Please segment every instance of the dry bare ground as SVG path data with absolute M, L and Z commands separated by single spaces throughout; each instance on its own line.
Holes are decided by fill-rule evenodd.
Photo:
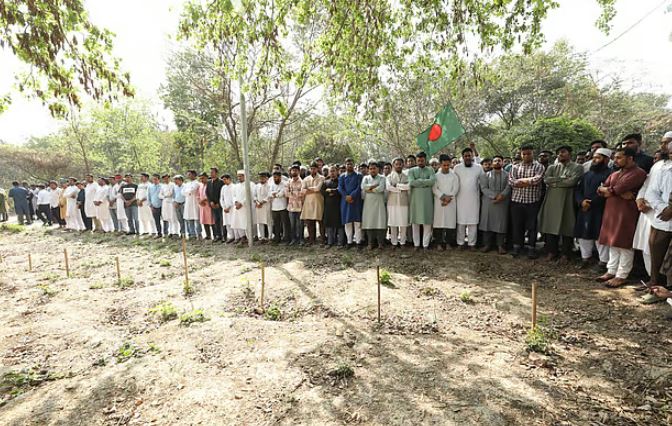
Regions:
M 671 323 L 662 317 L 669 306 L 638 306 L 633 289 L 607 290 L 588 279 L 593 273 L 494 254 L 462 253 L 365 252 L 261 246 L 251 250 L 204 243 L 188 243 L 189 272 L 194 293 L 185 296 L 180 243 L 106 235 L 83 235 L 33 229 L 18 233 L 0 232 L 0 378 L 0 423 L 9 425 L 228 424 L 454 424 L 495 425 L 624 424 L 670 424 L 672 417 Z M 529 352 L 526 338 L 530 323 L 530 285 L 539 281 L 540 345 L 548 343 L 547 354 Z M 382 288 L 382 323 L 376 323 L 376 262 L 390 273 L 391 283 Z M 256 314 L 260 292 L 259 262 L 266 262 L 265 314 Z M 72 277 L 66 280 L 63 268 L 63 248 L 68 246 Z M 116 280 L 115 255 L 121 259 L 122 286 Z M 27 254 L 32 253 L 33 272 L 29 272 Z M 149 312 L 163 302 L 162 312 Z

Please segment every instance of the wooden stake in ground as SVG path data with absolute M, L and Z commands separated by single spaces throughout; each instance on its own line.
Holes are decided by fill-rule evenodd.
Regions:
M 122 286 L 121 285 L 121 280 L 120 265 L 119 256 L 116 256 L 116 269 L 118 281 L 118 285 Z
M 536 329 L 537 315 L 537 283 L 533 281 L 532 286 L 532 329 Z
M 380 269 L 380 265 L 379 263 L 376 267 L 377 277 L 377 319 L 380 324 L 381 318 L 381 290 Z
M 29 272 L 32 272 L 32 257 L 30 253 L 28 255 L 28 268 Z
M 70 274 L 69 263 L 67 248 L 64 248 L 64 258 L 66 274 L 66 278 L 70 278 Z
M 182 239 L 182 249 L 184 264 L 185 284 L 185 286 L 189 286 L 188 265 L 187 261 L 186 244 L 186 239 L 184 236 Z
M 260 265 L 261 271 L 261 282 L 260 303 L 260 309 L 262 313 L 264 310 L 264 302 L 265 282 L 265 266 L 263 262 L 262 261 Z

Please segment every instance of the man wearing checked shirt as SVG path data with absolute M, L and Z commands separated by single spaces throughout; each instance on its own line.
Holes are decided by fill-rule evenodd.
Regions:
M 537 218 L 541 199 L 542 181 L 545 170 L 541 164 L 534 160 L 534 154 L 532 146 L 522 146 L 520 150 L 522 161 L 512 167 L 509 177 L 509 183 L 512 189 L 511 196 L 511 214 L 513 249 L 512 255 L 517 258 L 525 244 L 525 233 L 528 232 L 528 258 L 535 260 L 538 256 L 536 250 L 537 228 Z

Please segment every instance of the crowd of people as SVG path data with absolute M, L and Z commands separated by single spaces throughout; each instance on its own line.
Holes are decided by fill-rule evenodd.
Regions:
M 531 146 L 521 146 L 516 157 L 481 158 L 473 144 L 461 151 L 459 159 L 445 154 L 429 159 L 424 152 L 386 162 L 373 160 L 357 165 L 350 157 L 341 164 L 326 165 L 319 157 L 307 167 L 296 161 L 286 170 L 278 163 L 271 172 L 261 172 L 251 188 L 252 210 L 248 207 L 244 172 L 240 169 L 235 175 L 221 174 L 216 167 L 200 174 L 191 169 L 183 176 L 140 173 L 138 184 L 132 174 L 75 179 L 33 186 L 16 182 L 6 195 L 12 199 L 19 223 L 41 220 L 44 226 L 57 225 L 65 230 L 143 234 L 166 238 L 179 237 L 242 245 L 250 238 L 260 243 L 306 246 L 317 244 L 330 247 L 381 249 L 411 246 L 418 250 L 476 249 L 536 259 L 542 252 L 548 262 L 568 263 L 575 252 L 580 253 L 580 268 L 594 268 L 603 273 L 594 278 L 612 289 L 626 284 L 638 249 L 650 279 L 640 289 L 649 290 L 640 300 L 650 304 L 672 296 L 664 287 L 672 270 L 672 204 L 672 160 L 668 159 L 672 144 L 672 132 L 666 133 L 653 157 L 643 152 L 641 134 L 629 134 L 610 150 L 605 141 L 595 140 L 587 151 L 574 154 L 570 145 L 536 154 Z M 247 235 L 247 221 L 250 214 L 255 225 L 254 235 Z

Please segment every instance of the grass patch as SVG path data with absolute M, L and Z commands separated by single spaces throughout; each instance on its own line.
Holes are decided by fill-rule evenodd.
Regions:
M 188 297 L 194 294 L 195 290 L 191 283 L 186 280 L 184 280 L 183 285 L 183 295 L 184 297 Z
M 351 255 L 347 254 L 343 254 L 345 255 L 341 256 L 341 261 L 344 267 L 350 267 L 354 266 L 354 261 Z
M 121 279 L 116 282 L 116 284 L 119 288 L 124 289 L 132 287 L 135 283 L 134 279 L 130 277 L 121 277 Z
M 209 320 L 205 313 L 202 309 L 196 309 L 190 312 L 186 312 L 180 316 L 180 324 L 184 326 L 188 326 L 194 323 L 199 322 L 204 322 Z
M 438 296 L 438 291 L 436 288 L 430 287 L 425 287 L 421 289 L 420 288 L 420 293 L 422 296 L 429 297 L 435 297 L 437 294 Z
M 10 371 L 4 374 L 0 379 L 0 395 L 8 395 L 10 399 L 16 397 L 30 388 L 38 385 L 44 382 L 56 380 L 65 377 L 63 374 L 57 373 L 52 373 L 46 370 L 34 367 L 15 371 Z M 0 406 L 4 401 L 0 401 Z
M 41 284 L 36 287 L 42 291 L 42 295 L 50 297 L 54 295 L 58 292 L 57 290 L 53 289 L 46 284 Z
M 474 303 L 473 302 L 473 301 L 471 293 L 469 290 L 464 290 L 460 293 L 459 297 L 462 302 L 466 304 Z
M 396 288 L 396 287 L 392 282 L 392 277 L 390 272 L 384 269 L 380 271 L 380 281 L 381 285 L 386 287 L 389 288 Z
M 59 281 L 62 277 L 60 275 L 53 272 L 48 272 L 39 280 L 44 281 L 48 281 L 52 283 Z
M 341 362 L 332 369 L 326 374 L 336 379 L 345 380 L 354 377 L 355 373 L 353 368 L 348 364 L 344 362 Z
M 171 266 L 171 262 L 169 260 L 165 259 L 160 259 L 159 262 L 159 266 L 162 267 L 169 267 Z
M 103 282 L 99 281 L 96 281 L 89 285 L 89 289 L 100 289 L 104 288 L 104 286 Z
M 136 344 L 132 342 L 126 342 L 120 346 L 115 353 L 115 357 L 119 363 L 123 363 L 133 357 L 137 357 L 141 356 L 141 352 Z
M 525 341 L 528 351 L 541 353 L 544 354 L 550 354 L 552 351 L 550 342 L 556 337 L 556 333 L 550 328 L 548 317 L 544 316 L 540 316 L 537 321 L 537 325 L 528 331 Z
M 271 304 L 269 308 L 264 312 L 264 319 L 272 321 L 280 321 L 282 318 L 282 312 L 279 307 L 275 304 Z
M 11 233 L 20 233 L 25 231 L 26 230 L 26 226 L 18 224 L 9 224 L 5 223 L 1 225 L 0 226 L 0 230 Z
M 169 301 L 165 301 L 160 303 L 153 307 L 149 310 L 149 314 L 154 316 L 162 323 L 178 318 L 177 308 Z
M 157 354 L 161 353 L 161 349 L 154 343 L 150 342 L 148 345 L 148 352 L 150 353 Z
M 255 262 L 256 263 L 261 263 L 262 261 L 263 260 L 261 255 L 257 253 L 253 253 L 250 257 L 251 261 Z

